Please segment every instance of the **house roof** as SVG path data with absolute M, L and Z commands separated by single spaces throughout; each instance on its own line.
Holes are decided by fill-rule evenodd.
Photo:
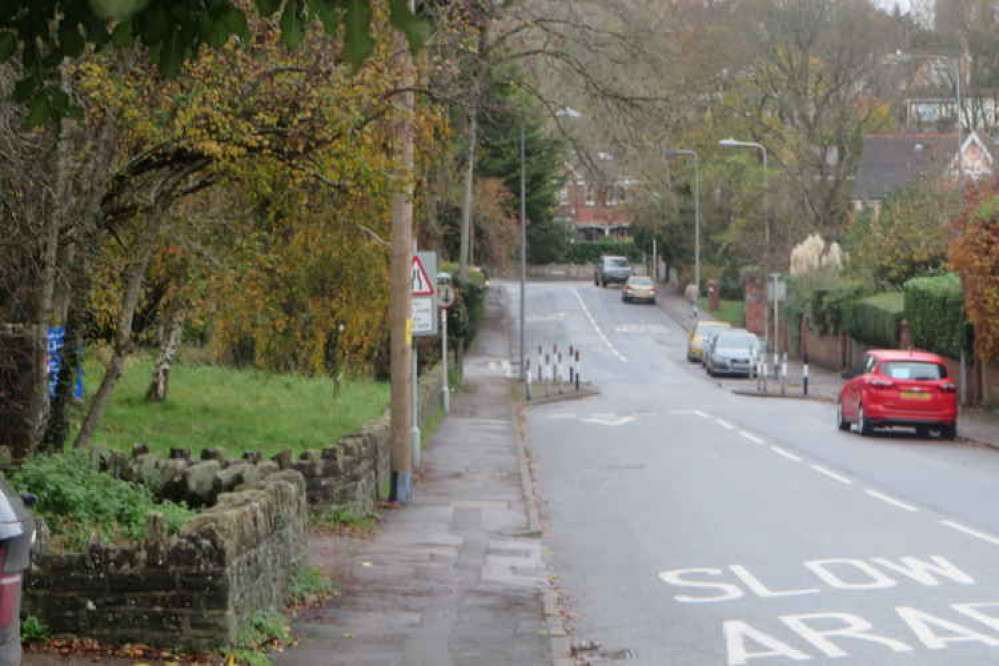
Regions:
M 921 176 L 936 171 L 940 173 L 945 169 L 947 162 L 957 154 L 957 133 L 939 134 L 871 135 L 863 138 L 863 150 L 853 189 L 853 198 L 857 200 L 869 200 L 880 199 L 913 183 Z
M 956 169 L 957 143 L 959 134 L 955 133 L 875 135 L 865 136 L 863 140 L 863 152 L 853 188 L 853 199 L 867 201 L 881 199 L 916 182 L 922 176 L 942 176 L 950 169 Z M 974 132 L 970 132 L 963 136 L 963 149 L 967 169 L 968 149 L 972 144 L 978 144 L 983 148 L 988 164 L 992 164 L 993 155 L 998 155 L 995 142 Z M 968 173 L 973 177 L 980 175 Z

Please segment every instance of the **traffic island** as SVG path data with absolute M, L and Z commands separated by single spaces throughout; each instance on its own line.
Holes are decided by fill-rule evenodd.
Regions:
M 518 403 L 528 406 L 547 404 L 564 401 L 580 399 L 597 395 L 601 392 L 594 384 L 589 382 L 581 383 L 578 388 L 573 384 L 561 382 L 543 381 L 539 382 L 535 381 L 530 384 L 528 396 L 528 386 L 521 382 L 514 384 L 514 400 Z

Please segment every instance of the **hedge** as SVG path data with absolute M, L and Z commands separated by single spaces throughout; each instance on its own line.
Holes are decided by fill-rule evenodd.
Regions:
M 954 358 L 961 356 L 962 343 L 968 345 L 966 317 L 964 310 L 960 279 L 955 273 L 938 276 L 914 278 L 904 283 L 904 315 L 908 323 L 913 343 L 916 347 Z
M 850 302 L 845 303 L 842 308 L 842 329 L 855 339 L 861 342 L 875 347 L 894 348 L 898 346 L 899 340 L 898 334 L 899 324 L 904 314 L 904 295 L 900 292 L 885 292 Z
M 642 252 L 633 241 L 603 240 L 601 241 L 577 241 L 570 245 L 566 258 L 567 262 L 573 264 L 582 264 L 595 263 L 601 255 L 622 256 L 626 257 L 633 262 L 642 261 Z

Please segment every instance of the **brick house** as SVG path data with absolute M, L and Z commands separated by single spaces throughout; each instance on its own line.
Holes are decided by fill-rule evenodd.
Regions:
M 633 215 L 631 197 L 635 181 L 628 177 L 617 173 L 613 156 L 605 153 L 597 153 L 602 173 L 598 175 L 588 175 L 568 164 L 565 182 L 559 193 L 559 200 L 555 215 L 556 219 L 570 225 L 575 231 L 577 238 L 583 240 L 598 240 L 605 237 L 625 238 L 629 236 Z

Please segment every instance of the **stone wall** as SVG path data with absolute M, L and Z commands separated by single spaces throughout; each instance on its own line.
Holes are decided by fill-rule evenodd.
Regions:
M 389 416 L 387 411 L 382 417 L 356 433 L 345 436 L 336 444 L 319 451 L 313 450 L 302 452 L 298 459 L 289 465 L 303 474 L 306 480 L 310 505 L 331 504 L 345 507 L 361 516 L 373 511 L 378 501 L 387 499 L 390 486 L 391 465 L 390 460 L 391 445 Z M 441 408 L 443 379 L 440 365 L 436 365 L 421 374 L 419 385 L 419 418 L 421 430 L 425 433 L 427 428 L 437 417 Z
M 56 634 L 72 634 L 115 643 L 132 642 L 197 649 L 212 648 L 232 644 L 240 627 L 257 611 L 283 609 L 289 579 L 297 567 L 305 563 L 307 515 L 305 485 L 301 475 L 291 470 L 273 473 L 243 490 L 219 495 L 216 504 L 184 523 L 179 534 L 167 537 L 161 516 L 150 516 L 149 535 L 144 542 L 126 546 L 108 546 L 93 542 L 84 553 L 37 553 L 28 574 L 23 599 L 24 614 L 36 616 Z

